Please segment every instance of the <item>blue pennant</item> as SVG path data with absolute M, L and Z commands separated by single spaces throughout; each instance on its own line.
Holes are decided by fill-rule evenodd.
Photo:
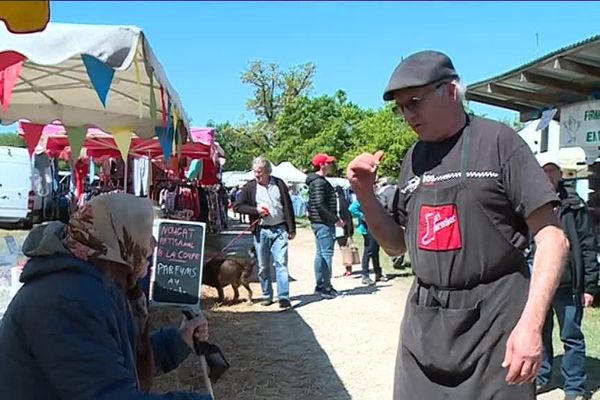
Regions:
M 91 82 L 101 101 L 104 107 L 106 106 L 108 95 L 114 75 L 114 69 L 92 56 L 86 54 L 82 54 L 81 57 L 86 69 Z
M 173 144 L 173 131 L 172 126 L 169 126 L 168 129 L 164 129 L 161 125 L 161 127 L 155 127 L 156 136 L 158 136 L 158 139 L 163 151 L 165 159 L 165 162 L 167 162 L 171 159 Z

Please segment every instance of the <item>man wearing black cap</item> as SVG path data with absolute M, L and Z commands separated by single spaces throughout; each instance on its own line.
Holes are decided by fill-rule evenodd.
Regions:
M 378 202 L 372 190 L 377 168 L 384 153 L 362 154 L 348 165 L 348 177 L 362 206 L 373 236 L 390 255 L 398 255 L 408 250 L 416 278 L 410 291 L 401 329 L 401 340 L 398 351 L 394 395 L 394 400 L 431 399 L 535 399 L 534 382 L 542 354 L 541 333 L 546 313 L 559 280 L 561 269 L 569 246 L 553 209 L 559 200 L 525 142 L 511 129 L 497 122 L 466 115 L 463 104 L 463 92 L 457 74 L 449 57 L 437 51 L 423 51 L 410 56 L 401 62 L 393 73 L 383 98 L 395 102 L 395 109 L 417 133 L 420 139 L 409 151 L 403 161 L 399 182 L 400 193 L 395 220 Z M 530 233 L 534 236 L 538 250 L 532 277 L 523 255 Z

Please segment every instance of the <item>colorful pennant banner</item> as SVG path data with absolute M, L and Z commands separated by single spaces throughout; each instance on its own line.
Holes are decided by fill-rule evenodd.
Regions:
M 116 144 L 121 154 L 123 160 L 127 165 L 129 150 L 130 150 L 132 134 L 132 129 L 128 128 L 120 128 L 111 130 L 111 134 L 112 134 Z
M 3 111 L 6 112 L 12 99 L 13 90 L 21 73 L 25 59 L 23 55 L 19 53 L 11 51 L 8 51 L 0 53 L 0 102 L 2 105 Z
M 66 127 L 67 136 L 71 150 L 71 160 L 76 161 L 80 156 L 82 148 L 86 138 L 87 128 L 85 127 Z
M 138 58 L 138 54 L 137 51 L 134 57 L 134 61 L 136 80 L 137 91 L 138 97 L 138 115 L 139 119 L 143 119 L 143 104 L 142 97 L 141 78 L 140 67 Z
M 26 143 L 30 157 L 34 154 L 35 149 L 39 142 L 43 132 L 44 125 L 30 123 L 28 122 L 21 122 L 20 124 L 24 134 L 24 139 Z
M 157 136 L 160 144 L 163 150 L 164 155 L 165 159 L 165 162 L 168 162 L 172 155 L 173 131 L 170 126 L 169 129 L 165 129 L 162 127 L 155 127 L 156 136 Z
M 115 70 L 103 62 L 92 56 L 83 53 L 81 56 L 92 85 L 97 93 L 104 107 L 106 107 L 108 96 L 114 75 Z
M 155 95 L 154 84 L 153 72 L 151 72 L 149 77 L 150 83 L 150 116 L 154 127 L 156 127 L 156 123 L 157 117 L 156 115 L 157 111 L 156 99 Z

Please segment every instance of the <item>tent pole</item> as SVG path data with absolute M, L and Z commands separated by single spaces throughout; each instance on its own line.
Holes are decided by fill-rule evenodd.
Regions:
M 124 174 L 124 192 L 127 193 L 128 185 L 128 159 L 125 159 L 124 162 L 125 169 Z

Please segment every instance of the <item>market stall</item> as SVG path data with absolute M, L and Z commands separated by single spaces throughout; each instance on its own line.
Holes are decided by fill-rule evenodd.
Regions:
M 188 138 L 189 122 L 178 95 L 173 88 L 141 29 L 133 26 L 114 26 L 49 23 L 43 32 L 24 34 L 13 34 L 4 26 L 0 26 L 0 119 L 3 124 L 11 124 L 21 119 L 29 120 L 24 133 L 30 149 L 36 145 L 44 126 L 59 120 L 66 129 L 72 147 L 80 147 L 88 127 L 96 127 L 115 136 L 122 152 L 127 148 L 132 132 L 143 139 L 158 136 L 165 155 L 170 156 L 174 150 L 173 144 L 183 144 Z
M 215 193 L 219 191 L 217 172 L 219 168 L 213 163 L 215 150 L 208 145 L 200 142 L 189 142 L 181 146 L 177 156 L 166 159 L 158 139 L 143 139 L 134 135 L 131 139 L 127 164 L 123 164 L 121 151 L 113 136 L 94 127 L 87 130 L 85 140 L 82 145 L 82 150 L 71 168 L 75 170 L 74 177 L 77 197 L 81 198 L 84 174 L 94 174 L 94 161 L 99 164 L 98 172 L 99 180 L 95 186 L 85 191 L 96 193 L 129 188 L 129 192 L 139 195 L 152 197 L 156 202 L 164 204 L 164 195 L 160 194 L 167 187 L 177 191 L 177 195 L 169 210 L 173 212 L 188 209 L 195 210 L 189 218 L 202 221 L 219 220 L 206 211 L 200 215 L 200 207 L 175 207 L 186 203 L 176 201 L 178 197 L 193 198 L 200 203 L 198 196 L 204 196 L 202 203 L 212 206 L 218 197 Z M 51 124 L 44 127 L 36 152 L 43 152 L 54 158 L 73 161 L 67 133 L 63 125 Z M 19 133 L 24 136 L 26 123 L 19 123 Z M 128 185 L 124 184 L 125 179 L 129 181 Z M 211 208 L 219 210 L 219 206 Z

